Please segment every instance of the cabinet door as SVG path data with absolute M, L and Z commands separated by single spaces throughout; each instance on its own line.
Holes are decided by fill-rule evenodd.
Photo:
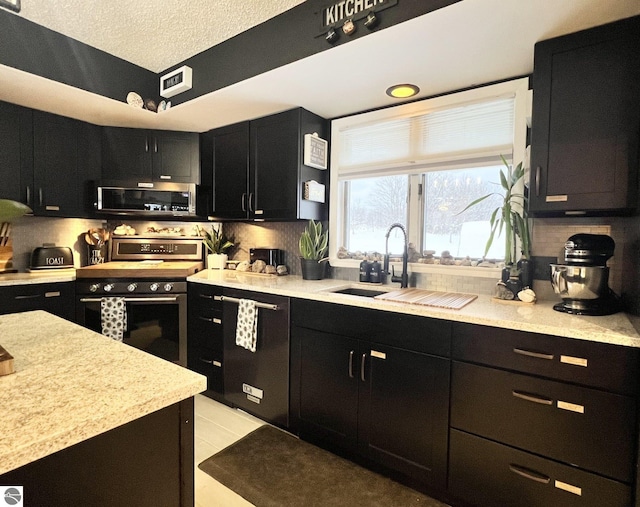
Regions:
M 636 423 L 636 399 L 602 391 L 464 363 L 454 362 L 452 375 L 451 426 L 475 434 L 626 482 L 632 482 L 635 473 Z
M 632 505 L 632 491 L 628 485 L 532 454 L 453 429 L 451 429 L 451 438 L 449 480 L 449 493 L 465 501 L 465 505 L 475 505 L 480 507 L 626 507 Z
M 359 437 L 361 451 L 368 457 L 392 469 L 397 470 L 427 485 L 443 489 L 446 485 L 450 362 L 445 359 L 372 343 L 361 355 L 361 360 L 370 361 L 370 367 L 358 373 L 362 380 L 366 380 L 366 388 L 361 386 L 359 398 Z
M 0 162 L 0 198 L 18 201 L 31 206 L 33 202 L 31 198 L 33 190 L 33 131 L 31 110 L 5 102 L 0 102 Z
M 213 130 L 203 135 L 202 171 L 211 171 L 210 179 L 212 183 L 212 207 L 209 213 L 216 218 L 237 219 L 244 219 L 248 217 L 248 178 L 249 156 L 249 121 Z
M 149 131 L 142 129 L 137 129 L 113 127 L 104 127 L 103 132 L 103 149 L 102 178 L 106 180 L 121 180 L 150 181 L 152 177 L 152 162 L 151 151 L 153 143 Z
M 298 327 L 293 327 L 292 338 L 299 344 L 300 378 L 299 414 L 300 436 L 313 441 L 318 441 L 352 451 L 357 450 L 358 389 L 360 382 L 360 350 L 358 341 L 347 337 Z
M 151 134 L 152 142 L 151 148 L 153 159 L 153 176 L 154 180 L 194 183 L 199 183 L 199 137 L 197 133 L 168 131 L 156 131 Z
M 64 318 L 73 322 L 75 314 L 74 305 L 75 286 L 74 282 L 64 282 L 63 283 L 31 284 L 9 286 L 0 288 L 0 314 L 4 314 L 22 312 L 36 310 L 44 310 Z
M 79 180 L 78 167 L 78 121 L 68 118 L 51 114 L 34 111 L 34 180 L 35 194 L 34 213 L 41 215 L 64 216 L 78 216 L 81 207 L 76 185 Z
M 96 209 L 97 201 L 96 187 L 98 182 L 101 178 L 102 170 L 102 127 L 84 122 L 79 122 L 77 139 L 78 143 L 78 178 L 76 187 L 79 200 L 79 204 L 78 217 L 93 217 Z
M 299 140 L 299 110 L 296 109 L 250 122 L 251 138 L 249 210 L 250 217 L 282 220 L 293 219 L 297 217 L 299 162 L 299 155 L 301 151 Z
M 536 44 L 533 83 L 534 90 L 532 134 L 530 211 L 539 216 L 569 214 L 617 214 L 629 212 L 637 206 L 637 193 L 640 111 L 640 17 L 623 21 Z

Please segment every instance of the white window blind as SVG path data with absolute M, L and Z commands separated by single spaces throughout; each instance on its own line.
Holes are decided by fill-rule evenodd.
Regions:
M 377 173 L 392 174 L 396 172 L 410 173 L 445 167 L 454 163 L 458 166 L 464 166 L 468 164 L 483 165 L 500 161 L 500 154 L 510 158 L 512 149 L 514 132 L 514 97 L 509 97 L 464 104 L 429 112 L 421 111 L 407 117 L 360 125 L 351 125 L 340 132 L 340 144 L 338 162 L 338 177 L 342 179 Z
M 402 118 L 349 128 L 341 133 L 340 165 L 346 167 L 361 166 L 371 164 L 379 165 L 383 162 L 390 162 L 400 160 L 405 160 L 411 155 L 411 118 Z
M 421 135 L 419 152 L 424 155 L 431 155 L 455 152 L 464 152 L 481 149 L 486 150 L 512 144 L 514 127 L 514 101 L 512 98 L 472 104 L 447 109 L 427 114 L 418 118 Z

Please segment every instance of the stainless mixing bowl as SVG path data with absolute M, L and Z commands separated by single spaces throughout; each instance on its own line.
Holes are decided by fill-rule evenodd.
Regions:
M 608 282 L 609 268 L 605 266 L 577 266 L 557 264 L 551 264 L 551 283 L 555 293 L 560 295 L 563 299 L 578 300 L 592 300 L 604 297 L 609 293 Z

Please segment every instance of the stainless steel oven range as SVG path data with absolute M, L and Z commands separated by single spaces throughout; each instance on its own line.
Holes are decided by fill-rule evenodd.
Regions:
M 105 327 L 105 308 L 110 308 L 108 303 L 117 303 L 120 310 L 115 319 L 121 319 L 122 331 L 121 335 L 125 343 L 186 367 L 187 361 L 187 277 L 203 268 L 201 239 L 196 237 L 116 236 L 110 242 L 109 262 L 80 268 L 76 272 L 76 318 L 78 323 L 103 334 L 110 334 Z M 112 311 L 108 316 L 112 321 L 114 316 Z

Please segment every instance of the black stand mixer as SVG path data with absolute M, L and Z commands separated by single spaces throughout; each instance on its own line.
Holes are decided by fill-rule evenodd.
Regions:
M 608 259 L 612 257 L 615 249 L 615 241 L 607 235 L 583 234 L 577 234 L 572 236 L 566 241 L 564 251 L 564 264 L 551 264 L 551 283 L 555 292 L 562 297 L 563 302 L 553 306 L 554 310 L 567 313 L 581 315 L 608 315 L 621 311 L 620 299 L 608 286 L 609 269 L 606 265 Z

